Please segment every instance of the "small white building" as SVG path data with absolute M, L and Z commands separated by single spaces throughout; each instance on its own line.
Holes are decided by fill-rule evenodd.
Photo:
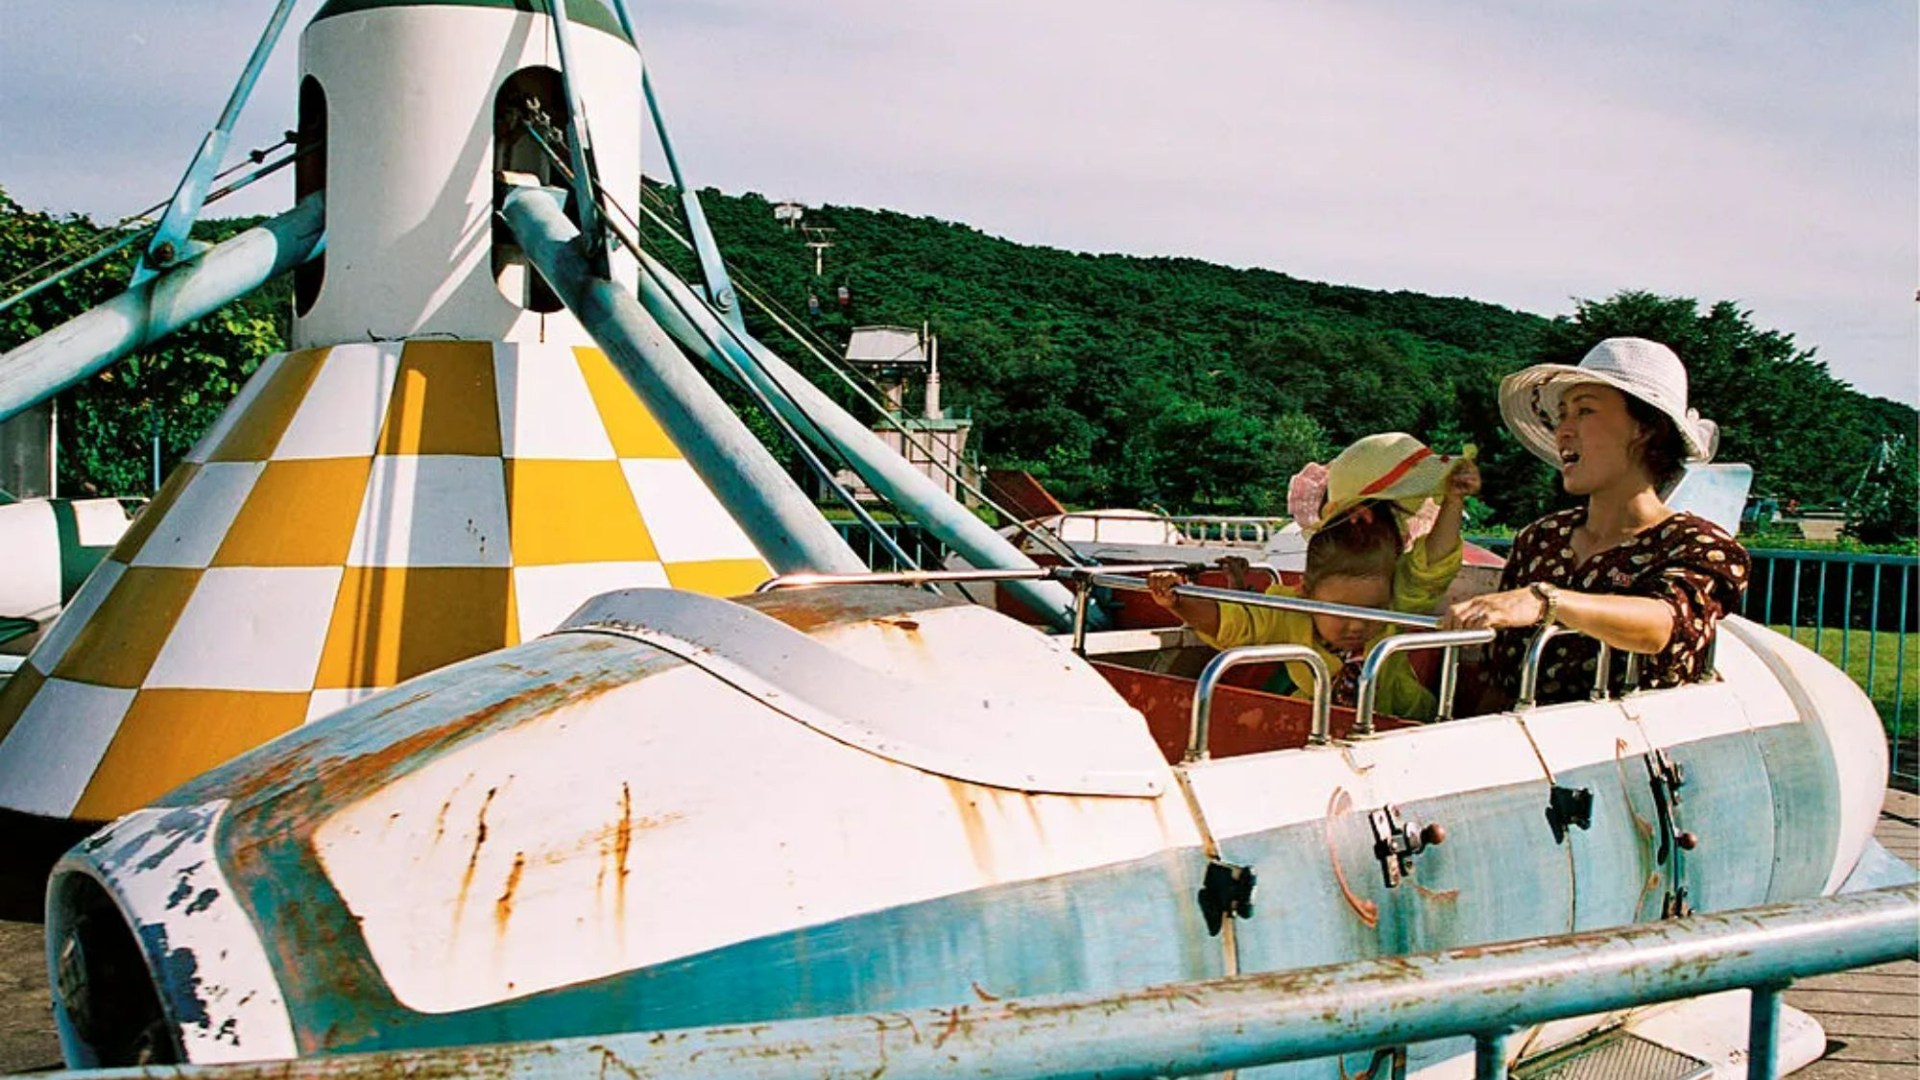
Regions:
M 978 463 L 967 447 L 973 420 L 967 411 L 944 408 L 941 402 L 937 339 L 924 329 L 894 326 L 867 326 L 854 329 L 845 351 L 845 361 L 864 372 L 881 389 L 889 417 L 874 426 L 874 431 L 888 446 L 937 483 L 952 497 L 968 500 L 959 480 L 978 487 Z M 836 478 L 861 501 L 877 501 L 877 497 L 853 472 L 843 472 Z M 910 413 L 907 404 L 909 389 L 917 380 L 923 389 L 918 409 Z

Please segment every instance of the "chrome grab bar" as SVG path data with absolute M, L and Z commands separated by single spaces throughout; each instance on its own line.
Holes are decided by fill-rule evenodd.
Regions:
M 1330 742 L 1330 677 L 1327 663 L 1312 646 L 1296 644 L 1249 645 L 1226 650 L 1213 657 L 1202 671 L 1195 685 L 1189 743 L 1184 761 L 1190 763 L 1208 758 L 1212 699 L 1220 681 L 1231 668 L 1250 663 L 1270 661 L 1304 662 L 1313 673 L 1312 722 L 1309 745 L 1320 746 Z
M 848 585 L 879 584 L 909 585 L 1026 580 L 1078 581 L 1092 574 L 1105 578 L 1119 574 L 1136 574 L 1164 570 L 1186 570 L 1193 565 L 1188 563 L 1157 563 L 1094 568 L 1072 567 L 973 568 L 961 570 L 918 570 L 840 574 L 836 573 L 797 572 L 775 576 L 756 586 L 755 593 L 764 593 L 788 589 Z
M 1537 687 L 1540 667 L 1543 661 L 1546 646 L 1553 638 L 1566 631 L 1564 627 L 1551 623 L 1538 629 L 1527 651 L 1519 683 L 1518 697 L 1514 705 L 1516 711 L 1532 708 L 1537 703 Z
M 1616 650 L 1603 641 L 1593 639 L 1598 648 L 1593 683 L 1589 693 L 1589 701 L 1600 702 L 1611 699 L 1611 675 L 1614 652 L 1619 651 L 1625 656 L 1624 673 L 1625 694 L 1638 691 L 1642 655 L 1625 650 Z M 1527 651 L 1520 681 L 1518 698 L 1513 706 L 1516 711 L 1532 708 L 1537 704 L 1538 679 L 1547 644 L 1554 638 L 1563 634 L 1582 634 L 1565 626 L 1556 624 L 1538 629 Z
M 787 589 L 860 584 L 888 584 L 911 585 L 1009 580 L 1043 580 L 1053 576 L 1053 569 L 1042 567 L 996 569 L 944 570 L 921 570 L 856 574 L 837 574 L 802 572 L 778 575 L 756 586 L 755 593 L 765 593 Z
M 1450 715 L 1457 672 L 1455 665 L 1458 649 L 1466 646 L 1489 643 L 1495 639 L 1495 632 L 1489 628 L 1392 635 L 1373 645 L 1362 665 L 1356 688 L 1356 721 L 1354 731 L 1356 738 L 1374 735 L 1373 714 L 1375 709 L 1380 671 L 1388 660 L 1396 654 L 1427 649 L 1446 649 L 1447 653 L 1442 673 L 1441 706 L 1436 712 L 1436 719 Z
M 1611 665 L 1613 649 L 1603 641 L 1598 643 L 1598 650 L 1595 666 L 1595 680 L 1589 696 L 1590 701 L 1600 702 L 1608 700 Z

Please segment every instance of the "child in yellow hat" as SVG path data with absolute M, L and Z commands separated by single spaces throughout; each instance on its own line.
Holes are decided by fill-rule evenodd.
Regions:
M 1326 466 L 1310 465 L 1290 485 L 1290 504 L 1309 539 L 1302 587 L 1274 585 L 1267 594 L 1409 613 L 1430 613 L 1436 608 L 1462 566 L 1461 531 L 1465 498 L 1480 491 L 1480 477 L 1470 452 L 1457 457 L 1438 456 L 1417 439 L 1402 433 L 1385 433 L 1358 440 Z M 1151 596 L 1217 649 L 1271 643 L 1311 644 L 1333 672 L 1332 698 L 1335 704 L 1354 705 L 1360 664 L 1374 643 L 1397 628 L 1382 622 L 1229 603 L 1175 595 L 1179 575 L 1165 571 L 1148 576 Z M 1438 709 L 1434 695 L 1420 681 L 1403 654 L 1390 658 L 1380 674 L 1376 703 L 1382 712 L 1410 719 L 1430 720 Z M 1289 692 L 1303 697 L 1312 682 L 1303 665 L 1288 665 Z M 1229 571 L 1244 570 L 1245 560 L 1229 560 Z M 1409 534 L 1420 538 L 1409 547 Z

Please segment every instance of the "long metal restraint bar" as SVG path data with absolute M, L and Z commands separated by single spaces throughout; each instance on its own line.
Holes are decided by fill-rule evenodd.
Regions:
M 1456 1036 L 1473 1037 L 1478 1080 L 1506 1077 L 1508 1033 L 1561 1018 L 1642 1006 L 1733 989 L 1754 988 L 1754 1016 L 1764 1021 L 1778 1006 L 1778 988 L 1796 979 L 1915 956 L 1920 886 L 1899 887 L 1572 935 L 1096 994 L 1085 993 L 703 1028 L 588 1035 L 516 1043 L 322 1055 L 287 1061 L 135 1068 L 63 1074 L 77 1078 L 202 1077 L 208 1080 L 272 1080 L 471 1074 L 541 1080 L 607 1070 L 668 1080 L 719 1075 L 766 1080 L 883 1073 L 898 1080 L 1048 1076 L 1151 1077 L 1215 1072 L 1367 1051 Z M 1761 1022 L 1749 1028 L 1748 1077 L 1771 1077 L 1778 1025 Z
M 1493 642 L 1496 632 L 1484 629 L 1440 631 L 1437 617 L 1194 585 L 1180 585 L 1174 594 L 1247 606 L 1321 614 L 1417 628 L 1421 632 L 1393 635 L 1372 646 L 1357 679 L 1355 736 L 1373 736 L 1379 681 L 1385 665 L 1395 654 L 1434 649 L 1444 650 L 1436 714 L 1438 721 L 1452 718 L 1457 693 L 1459 652 L 1464 648 Z M 1190 563 L 1087 568 L 1066 567 L 837 575 L 788 574 L 764 582 L 757 591 L 845 584 L 889 584 L 912 585 L 1047 579 L 1076 584 L 1073 649 L 1084 653 L 1086 627 L 1084 616 L 1092 588 L 1145 592 L 1147 584 L 1138 576 L 1155 571 L 1191 569 Z M 1279 660 L 1306 662 L 1300 655 L 1256 655 L 1239 649 L 1223 651 L 1202 673 L 1196 689 L 1189 757 L 1205 757 L 1212 695 L 1228 669 L 1241 664 Z M 1547 644 L 1560 635 L 1580 632 L 1552 624 L 1537 631 L 1526 653 L 1515 710 L 1525 710 L 1537 704 L 1537 686 Z M 1321 665 L 1308 664 L 1315 674 L 1315 712 L 1311 745 L 1330 742 L 1330 708 L 1321 708 L 1321 688 L 1329 683 Z M 1613 649 L 1598 641 L 1599 652 L 1591 700 L 1606 700 Z M 1639 655 L 1627 654 L 1627 682 L 1630 687 L 1638 683 Z M 1304 649 L 1318 661 L 1322 658 L 1303 646 L 1275 646 Z

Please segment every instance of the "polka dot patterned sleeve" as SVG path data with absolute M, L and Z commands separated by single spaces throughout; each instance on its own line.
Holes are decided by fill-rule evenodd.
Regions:
M 1585 593 L 1641 596 L 1665 601 L 1674 611 L 1673 632 L 1665 649 L 1643 659 L 1641 687 L 1650 689 L 1692 682 L 1704 674 L 1717 620 L 1738 607 L 1750 573 L 1749 554 L 1721 528 L 1691 513 L 1679 513 L 1624 543 L 1579 562 L 1570 546 L 1573 533 L 1585 520 L 1584 508 L 1548 514 L 1518 535 L 1502 578 L 1502 588 L 1518 588 L 1540 580 Z M 1554 640 L 1548 647 L 1541 673 L 1540 700 L 1549 702 L 1579 699 L 1592 684 L 1597 647 L 1591 640 L 1569 636 Z M 1515 691 L 1532 629 L 1502 630 L 1490 651 L 1493 679 L 1511 695 Z M 1617 667 L 1613 676 L 1618 683 L 1623 675 Z
M 1665 601 L 1674 611 L 1673 631 L 1666 648 L 1656 655 L 1657 666 L 1668 671 L 1677 682 L 1700 676 L 1719 618 L 1738 608 L 1750 571 L 1750 558 L 1744 548 L 1716 525 L 1690 514 L 1679 514 L 1662 524 L 1659 553 L 1644 573 L 1622 592 Z

